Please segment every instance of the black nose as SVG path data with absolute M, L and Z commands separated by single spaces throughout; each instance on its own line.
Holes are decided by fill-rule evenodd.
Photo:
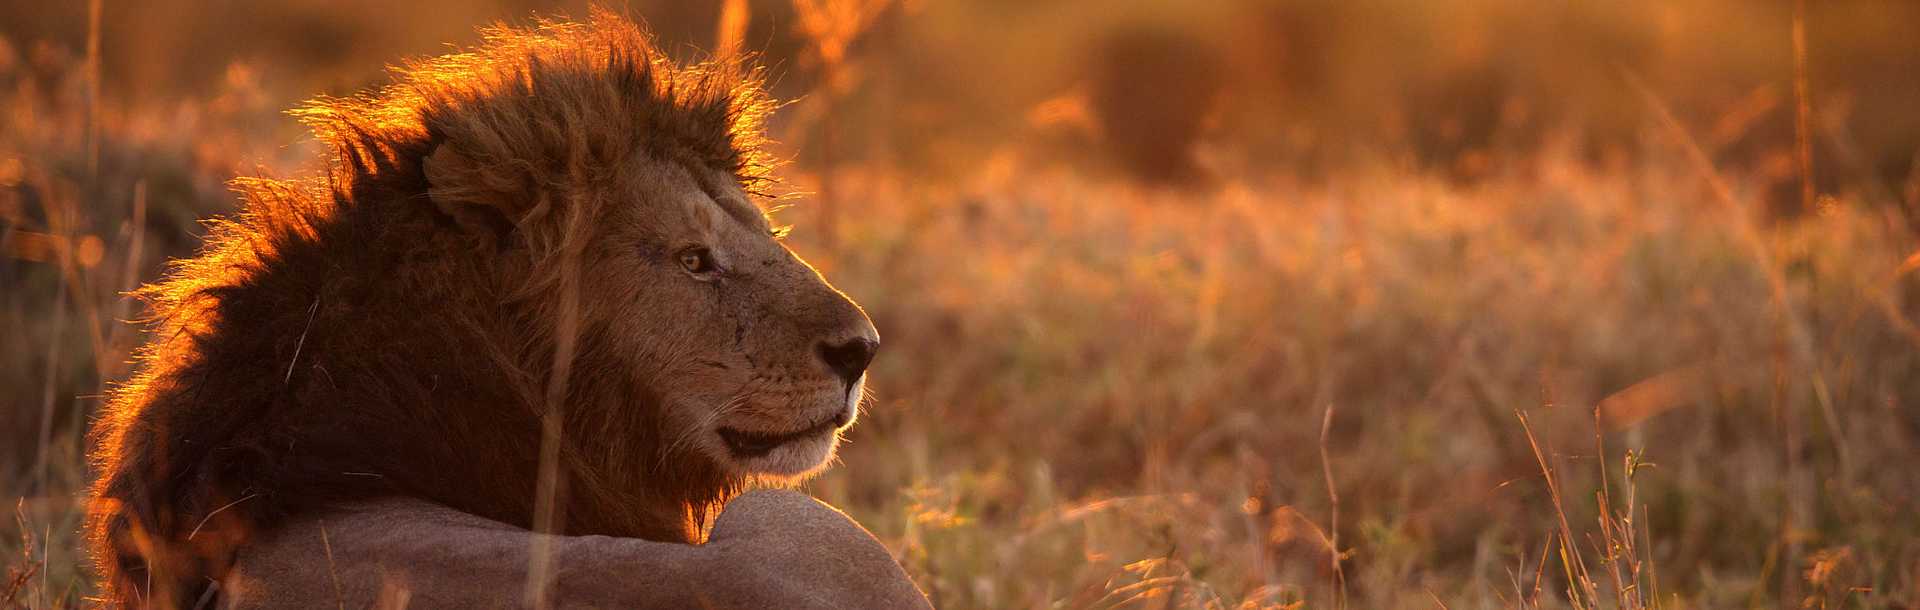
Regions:
M 821 342 L 816 349 L 820 357 L 844 382 L 849 388 L 858 381 L 872 360 L 878 348 L 878 342 L 864 337 L 858 337 L 842 343 Z

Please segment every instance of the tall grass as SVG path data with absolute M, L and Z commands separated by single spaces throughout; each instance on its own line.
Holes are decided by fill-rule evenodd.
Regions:
M 1161 195 L 1059 174 L 1010 173 L 946 195 L 880 175 L 845 178 L 871 188 L 860 200 L 900 202 L 866 211 L 847 248 L 805 252 L 871 309 L 890 345 L 874 376 L 882 402 L 854 435 L 843 466 L 812 486 L 894 539 L 907 563 L 941 605 L 987 607 L 1104 604 L 1150 592 L 1183 605 L 1331 604 L 1339 595 L 1328 547 L 1336 548 L 1353 607 L 1564 607 L 1725 607 L 1781 599 L 1780 574 L 1800 582 L 1808 563 L 1786 561 L 1780 507 L 1791 501 L 1807 511 L 1788 537 L 1829 557 L 1847 548 L 1848 591 L 1871 607 L 1911 599 L 1915 582 L 1912 478 L 1844 465 L 1895 462 L 1913 452 L 1913 341 L 1874 299 L 1902 289 L 1894 278 L 1910 240 L 1889 216 L 1858 202 L 1801 225 L 1746 224 L 1747 209 L 1713 204 L 1714 188 L 1669 148 L 1640 165 L 1595 169 L 1570 149 L 1547 150 L 1479 185 L 1388 167 L 1311 186 L 1284 178 L 1235 184 L 1212 196 Z M 1807 357 L 1785 358 L 1772 276 L 1779 276 L 1807 327 Z M 1773 400 L 1807 434 L 1790 470 L 1782 468 Z M 1767 257 L 1754 258 L 1743 224 L 1758 232 Z M 1326 404 L 1340 405 L 1322 440 Z M 1780 396 L 1776 371 L 1797 380 Z

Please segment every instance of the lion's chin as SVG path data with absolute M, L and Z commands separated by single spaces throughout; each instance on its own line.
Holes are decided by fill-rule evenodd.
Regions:
M 715 430 L 723 460 L 741 475 L 774 478 L 801 477 L 821 469 L 833 456 L 839 442 L 839 432 L 850 426 L 858 410 L 850 406 L 841 411 L 795 429 L 772 430 L 722 426 Z
M 780 479 L 804 477 L 821 469 L 831 460 L 837 448 L 839 437 L 837 430 L 832 427 L 800 436 L 784 439 L 771 446 L 751 445 L 744 451 L 735 448 L 735 442 L 724 442 L 727 461 L 741 475 Z M 729 435 L 724 429 L 721 433 L 724 441 Z
M 705 451 L 725 468 L 742 477 L 778 481 L 802 478 L 824 469 L 834 457 L 842 432 L 850 428 L 858 418 L 860 401 L 864 396 L 864 379 L 852 387 L 829 412 L 783 426 L 756 419 L 746 419 L 723 423 L 709 432 L 711 441 L 700 443 Z

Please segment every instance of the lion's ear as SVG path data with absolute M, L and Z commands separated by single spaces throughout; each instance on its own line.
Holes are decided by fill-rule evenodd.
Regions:
M 423 159 L 423 171 L 428 184 L 428 196 L 439 211 L 450 217 L 463 228 L 476 234 L 504 238 L 513 231 L 522 215 L 526 194 L 523 181 L 510 169 L 485 166 L 448 144 L 441 144 Z

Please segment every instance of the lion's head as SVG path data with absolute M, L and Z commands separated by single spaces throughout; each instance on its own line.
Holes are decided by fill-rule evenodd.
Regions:
M 94 433 L 97 480 L 90 532 L 111 599 L 192 602 L 253 534 L 296 514 L 339 501 L 382 495 L 410 495 L 504 522 L 565 532 L 696 542 L 718 505 L 751 479 L 791 479 L 821 468 L 856 415 L 879 336 L 862 311 L 783 245 L 752 191 L 766 178 L 759 123 L 769 106 L 752 71 L 724 64 L 675 65 L 654 51 L 640 28 L 605 12 L 588 23 L 493 29 L 478 49 L 409 64 L 388 89 L 355 99 L 319 101 L 297 112 L 333 150 L 324 179 L 237 181 L 246 208 L 236 220 L 216 225 L 201 256 L 180 263 L 170 278 L 149 288 L 156 328 L 139 375 L 116 392 Z
M 530 191 L 490 192 L 473 185 L 499 180 L 530 163 L 511 148 L 488 153 L 473 152 L 467 142 L 490 140 L 450 128 L 450 134 L 424 162 L 430 198 L 465 231 L 506 242 L 496 276 L 506 292 L 533 292 L 542 308 L 565 308 L 559 301 L 577 290 L 577 329 L 592 336 L 593 350 L 574 350 L 572 366 L 596 370 L 596 375 L 628 377 L 654 403 L 630 407 L 660 410 L 665 457 L 706 460 L 737 476 L 790 477 L 811 472 L 832 457 L 838 431 L 852 424 L 863 394 L 864 372 L 879 345 L 878 335 L 861 310 L 779 241 L 785 230 L 772 225 L 730 168 L 665 156 L 632 155 L 578 183 L 528 185 Z M 581 208 L 550 213 L 534 210 L 544 198 Z M 464 103 L 478 105 L 520 101 L 485 98 Z M 523 239 L 516 231 L 537 233 Z
M 602 376 L 627 377 L 661 412 L 659 431 L 670 441 L 663 451 L 681 459 L 706 459 L 732 474 L 789 477 L 809 473 L 831 458 L 839 431 L 852 423 L 863 393 L 864 372 L 880 343 L 877 333 L 861 310 L 779 241 L 786 229 L 773 226 L 747 190 L 753 179 L 738 141 L 739 94 L 696 80 L 619 82 L 619 77 L 663 69 L 620 56 L 622 49 L 570 44 L 556 63 L 533 62 L 506 81 L 439 92 L 422 121 L 436 143 L 422 163 L 430 199 L 461 231 L 487 245 L 502 292 L 534 295 L 534 310 L 558 321 L 577 315 L 573 328 L 593 337 L 591 350 L 555 346 L 560 357 Z M 657 128 L 664 112 L 676 126 L 712 121 L 705 134 Z

